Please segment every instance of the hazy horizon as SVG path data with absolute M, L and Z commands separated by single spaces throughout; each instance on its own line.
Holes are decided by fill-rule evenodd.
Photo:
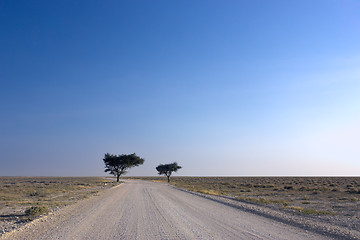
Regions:
M 0 176 L 105 176 L 103 158 L 105 153 L 120 154 L 135 153 L 146 160 L 144 165 L 131 169 L 126 176 L 157 176 L 156 165 L 177 161 L 182 167 L 176 176 L 360 176 L 360 26 L 360 1 L 294 1 L 267 1 L 136 1 L 105 2 L 101 1 L 0 1 Z
M 177 173 L 173 173 L 170 178 L 177 177 L 207 177 L 211 178 L 220 177 L 231 178 L 236 177 L 243 178 L 241 177 L 248 178 L 246 177 L 253 178 L 258 178 L 256 177 L 265 178 L 272 178 L 272 177 L 276 178 L 280 177 L 281 178 L 288 178 L 286 177 L 293 178 L 311 178 L 315 177 L 326 178 L 336 178 L 341 177 L 346 178 L 350 178 L 354 177 L 358 179 L 359 175 L 240 175 L 237 176 L 231 175 L 182 175 Z M 1 177 L 10 178 L 14 177 L 15 178 L 57 178 L 63 178 L 61 177 L 68 178 L 76 178 L 97 177 L 114 178 L 114 180 L 116 180 L 116 176 L 110 175 L 81 175 L 79 176 L 75 175 L 69 176 L 71 175 L 17 175 L 19 176 L 13 175 L 2 175 Z M 156 177 L 160 177 L 166 179 L 166 177 L 167 176 L 155 174 L 157 175 L 145 175 L 147 176 L 130 174 L 128 175 L 121 175 L 120 179 L 123 178 L 131 177 L 135 178 L 140 177 L 150 177 L 148 178 Z

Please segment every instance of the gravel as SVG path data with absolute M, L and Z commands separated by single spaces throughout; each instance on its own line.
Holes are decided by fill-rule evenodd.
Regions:
M 280 211 L 276 208 L 272 208 L 270 207 L 252 203 L 248 203 L 234 198 L 221 196 L 209 195 L 182 189 L 177 189 L 179 190 L 217 202 L 240 210 L 246 212 L 271 219 L 289 225 L 326 236 L 335 239 L 360 239 L 360 232 L 358 227 L 359 223 L 359 219 L 349 218 L 345 220 L 343 217 L 331 216 L 324 216 L 295 214 L 293 211 L 288 211 L 284 210 Z
M 166 184 L 135 180 L 126 180 L 123 184 L 108 190 L 99 195 L 64 208 L 58 210 L 46 216 L 37 219 L 11 232 L 4 234 L 0 239 L 78 239 L 144 239 L 148 240 L 153 239 L 296 239 L 359 239 L 359 232 L 354 230 L 349 232 L 341 232 L 345 229 L 333 229 L 332 224 L 324 225 L 326 231 L 308 220 L 297 216 L 290 218 L 286 215 L 258 206 L 244 203 L 231 199 L 221 197 L 211 196 L 181 190 Z

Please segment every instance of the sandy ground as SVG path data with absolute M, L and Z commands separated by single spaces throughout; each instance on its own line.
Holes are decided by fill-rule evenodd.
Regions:
M 126 182 L 99 195 L 59 210 L 54 213 L 34 221 L 15 231 L 3 235 L 0 239 L 135 239 L 259 239 L 332 239 L 328 236 L 322 235 L 280 222 L 273 219 L 244 211 L 222 203 L 180 190 L 166 184 L 135 180 L 126 180 Z

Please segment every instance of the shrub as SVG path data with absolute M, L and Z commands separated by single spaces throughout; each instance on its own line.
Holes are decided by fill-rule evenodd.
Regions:
M 34 206 L 36 207 L 31 207 L 25 210 L 25 214 L 29 216 L 37 216 L 46 214 L 50 211 L 48 207 L 46 206 Z
M 348 191 L 345 191 L 351 194 L 360 194 L 360 190 L 356 188 L 349 188 Z

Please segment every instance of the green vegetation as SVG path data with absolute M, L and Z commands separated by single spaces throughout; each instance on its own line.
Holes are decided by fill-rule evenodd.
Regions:
M 174 163 L 168 164 L 161 164 L 156 167 L 156 171 L 157 170 L 159 175 L 165 175 L 167 178 L 169 184 L 170 181 L 170 176 L 171 176 L 173 172 L 178 172 L 176 171 L 180 169 L 183 167 L 179 166 L 175 161 Z
M 49 207 L 45 206 L 34 206 L 36 207 L 31 207 L 25 210 L 25 214 L 28 216 L 32 216 L 33 217 L 46 214 L 50 211 Z
M 144 159 L 139 157 L 135 153 L 126 155 L 126 154 L 119 155 L 115 155 L 107 153 L 106 152 L 104 159 L 103 159 L 105 166 L 105 172 L 108 172 L 113 175 L 116 176 L 118 182 L 121 175 L 125 175 L 129 168 L 130 168 L 141 165 L 144 163 Z

